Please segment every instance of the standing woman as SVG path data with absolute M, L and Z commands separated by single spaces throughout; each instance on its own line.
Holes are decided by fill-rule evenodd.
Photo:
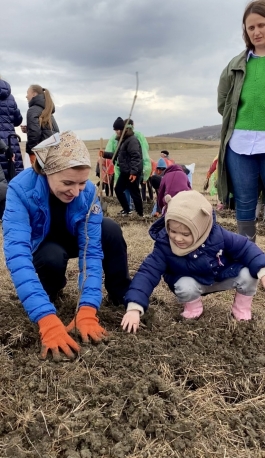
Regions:
M 22 131 L 27 134 L 26 152 L 30 155 L 31 164 L 35 161 L 35 156 L 32 150 L 39 143 L 49 137 L 54 133 L 60 131 L 53 115 L 55 111 L 55 107 L 52 99 L 49 90 L 37 85 L 32 85 L 28 88 L 26 97 L 28 101 L 29 108 L 27 112 L 27 125 L 21 127 Z
M 8 139 L 9 135 L 15 134 L 15 127 L 18 127 L 21 123 L 23 119 L 12 94 L 11 93 L 11 88 L 8 82 L 5 81 L 0 78 L 0 137 L 8 146 Z M 22 157 L 19 144 L 17 139 L 16 140 L 15 136 L 10 138 L 11 142 L 12 152 L 15 154 L 14 161 L 16 171 L 16 175 L 24 169 L 23 164 Z M 5 155 L 1 153 L 0 158 L 0 163 L 2 167 L 5 174 L 6 179 L 8 179 L 8 162 Z
M 236 206 L 236 215 L 239 234 L 244 235 L 255 242 L 256 235 L 256 224 L 255 211 L 261 182 L 265 187 L 265 0 L 258 0 L 248 3 L 243 16 L 243 36 L 247 49 L 232 59 L 221 75 L 218 90 L 218 111 L 223 117 L 221 136 L 221 143 L 218 162 L 218 194 L 221 201 L 226 203 L 229 192 L 233 192 Z

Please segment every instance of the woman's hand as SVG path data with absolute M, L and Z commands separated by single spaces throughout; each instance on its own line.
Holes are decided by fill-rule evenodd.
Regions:
M 91 306 L 81 306 L 76 316 L 70 323 L 66 328 L 67 332 L 74 331 L 75 329 L 80 333 L 83 343 L 89 343 L 89 336 L 93 341 L 98 342 L 104 338 L 107 334 L 107 332 L 104 328 L 99 325 L 99 320 L 96 316 L 97 309 Z
M 75 355 L 72 350 L 79 353 L 80 349 L 78 344 L 68 335 L 65 327 L 59 318 L 54 314 L 50 314 L 40 319 L 38 322 L 41 338 L 41 348 L 40 359 L 45 360 L 47 356 L 48 351 L 51 350 L 54 361 L 59 362 L 62 358 L 59 349 L 61 349 L 69 359 L 74 359 Z
M 264 289 L 265 289 L 265 277 L 264 275 L 261 279 L 261 282 Z
M 133 332 L 134 334 L 136 333 L 138 328 L 139 328 L 140 322 L 140 312 L 137 310 L 131 310 L 127 312 L 126 312 L 122 320 L 121 325 L 124 331 L 128 330 L 127 331 L 128 333 Z

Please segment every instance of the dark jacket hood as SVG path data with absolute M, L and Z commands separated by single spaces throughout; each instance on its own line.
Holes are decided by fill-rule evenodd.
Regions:
M 44 94 L 38 94 L 38 95 L 32 98 L 29 102 L 29 108 L 34 106 L 38 106 L 42 108 L 43 110 L 45 107 L 45 99 Z M 52 113 L 56 112 L 55 111 L 55 107 L 54 105 Z
M 11 93 L 11 88 L 9 84 L 5 81 L 1 79 L 0 80 L 0 100 L 4 100 L 8 98 L 8 97 Z

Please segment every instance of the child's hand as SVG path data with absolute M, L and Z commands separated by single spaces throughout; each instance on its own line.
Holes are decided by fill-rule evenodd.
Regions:
M 137 310 L 131 310 L 127 312 L 126 312 L 122 320 L 121 325 L 122 326 L 124 331 L 126 331 L 126 328 L 128 333 L 132 332 L 135 334 L 138 328 L 139 328 L 140 320 L 140 312 Z M 264 279 L 265 282 L 265 277 L 263 277 Z

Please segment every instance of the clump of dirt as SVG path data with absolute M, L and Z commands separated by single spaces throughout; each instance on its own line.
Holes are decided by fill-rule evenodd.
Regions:
M 100 311 L 101 322 L 111 334 L 103 343 L 82 347 L 81 356 L 72 363 L 65 361 L 57 365 L 51 361 L 41 362 L 38 358 L 39 345 L 37 327 L 29 322 L 17 299 L 5 303 L 1 313 L 0 333 L 2 370 L 0 377 L 1 386 L 0 429 L 1 435 L 0 456 L 32 457 L 97 458 L 117 458 L 134 457 L 145 458 L 222 456 L 249 456 L 244 453 L 249 449 L 250 456 L 263 456 L 265 449 L 264 387 L 265 383 L 265 344 L 263 328 L 259 327 L 257 318 L 249 322 L 236 323 L 230 318 L 229 309 L 231 298 L 219 294 L 205 298 L 205 314 L 198 320 L 185 321 L 180 318 L 181 307 L 174 302 L 164 302 L 153 294 L 151 310 L 144 316 L 139 333 L 134 335 L 124 333 L 119 326 L 124 310 L 106 304 Z M 66 324 L 71 319 L 75 308 L 75 301 L 66 294 L 58 303 L 58 314 Z
M 30 323 L 7 277 L 6 288 L 1 300 L 0 319 L 0 457 L 85 458 L 167 458 L 254 457 L 261 458 L 265 456 L 265 332 L 264 290 L 259 288 L 254 300 L 252 321 L 237 323 L 231 317 L 230 311 L 234 292 L 224 292 L 204 297 L 204 314 L 197 320 L 184 321 L 180 316 L 181 307 L 162 280 L 151 297 L 149 311 L 142 317 L 139 332 L 135 335 L 124 333 L 120 326 L 124 311 L 123 307 L 114 307 L 105 298 L 99 313 L 101 324 L 109 331 L 109 335 L 101 344 L 83 346 L 80 356 L 72 363 L 64 359 L 59 365 L 50 360 L 40 362 L 38 355 L 40 349 L 37 325 Z M 123 230 L 128 247 L 130 273 L 134 274 L 142 260 L 153 247 L 144 221 L 124 219 Z M 77 294 L 76 288 L 77 266 L 75 261 L 71 261 L 68 270 L 68 284 L 63 295 L 55 301 L 58 315 L 66 325 L 73 317 L 76 306 Z M 232 217 L 219 216 L 223 226 L 235 231 L 235 222 Z M 115 203 L 109 208 L 114 212 L 119 207 Z

